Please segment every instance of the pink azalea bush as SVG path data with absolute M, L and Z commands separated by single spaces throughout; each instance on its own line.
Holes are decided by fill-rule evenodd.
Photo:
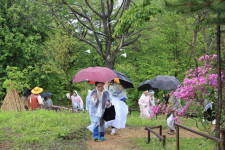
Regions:
M 182 110 L 177 114 L 180 115 L 184 115 L 187 110 L 192 103 L 197 101 L 198 102 L 203 106 L 204 104 L 204 100 L 207 98 L 214 96 L 215 92 L 217 89 L 218 85 L 218 81 L 217 79 L 218 77 L 216 69 L 213 66 L 217 57 L 215 54 L 210 56 L 209 55 L 205 55 L 199 58 L 199 61 L 203 62 L 203 65 L 195 69 L 190 69 L 187 73 L 186 77 L 183 82 L 183 86 L 177 89 L 177 90 L 174 94 L 177 98 L 182 99 L 186 101 L 186 103 Z
M 195 69 L 191 69 L 187 72 L 186 73 L 186 77 L 183 82 L 183 85 L 174 92 L 175 97 L 186 101 L 186 103 L 183 107 L 183 109 L 176 115 L 184 115 L 185 113 L 193 102 L 199 102 L 203 107 L 204 101 L 205 99 L 211 96 L 213 96 L 214 97 L 216 93 L 214 92 L 216 91 L 218 86 L 218 82 L 217 77 L 218 79 L 217 71 L 214 66 L 217 57 L 218 56 L 214 54 L 212 55 L 205 55 L 199 58 L 199 61 L 203 63 L 203 65 Z M 155 114 L 159 113 L 161 108 L 162 108 L 162 103 L 158 105 L 154 106 L 151 111 L 153 112 L 149 118 L 153 118 Z M 224 77 L 223 74 L 222 72 L 222 77 Z

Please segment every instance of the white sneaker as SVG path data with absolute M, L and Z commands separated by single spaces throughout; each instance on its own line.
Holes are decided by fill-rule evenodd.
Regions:
M 115 135 L 116 131 L 116 128 L 113 128 L 111 132 L 111 135 Z

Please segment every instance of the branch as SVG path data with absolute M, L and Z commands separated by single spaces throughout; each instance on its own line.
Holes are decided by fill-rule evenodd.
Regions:
M 123 0 L 123 1 L 116 13 L 114 17 L 112 17 L 112 20 L 109 21 L 115 20 L 115 19 L 119 13 L 121 9 L 124 4 L 125 0 Z
M 100 18 L 107 18 L 106 14 L 105 13 L 105 8 L 103 0 L 101 0 L 101 4 L 102 12 L 102 17 Z
M 141 35 L 140 33 L 138 36 L 130 41 L 124 43 L 122 46 L 123 47 L 127 46 L 136 42 Z
M 46 5 L 50 7 L 51 14 L 52 13 L 55 17 L 56 19 L 59 23 L 60 24 L 62 25 L 63 29 L 68 31 L 68 30 L 65 26 L 63 22 L 62 22 L 60 18 L 59 20 L 58 14 L 57 16 L 51 4 L 46 1 L 45 0 Z
M 92 8 L 89 3 L 88 0 L 85 0 L 85 2 L 90 9 L 98 16 L 99 16 L 101 19 L 102 15 Z
M 99 32 L 101 31 L 98 32 L 96 31 L 94 26 L 90 18 L 89 16 L 88 18 L 88 16 L 84 10 L 82 6 L 79 6 L 83 12 L 85 14 L 86 18 L 90 24 L 91 25 L 91 29 L 88 30 L 90 30 L 95 33 L 96 33 L 105 37 L 107 37 L 107 35 L 104 35 L 106 34 Z
M 99 42 L 99 38 L 97 34 L 102 35 L 106 37 L 108 37 L 104 34 L 96 31 L 95 30 L 94 26 L 91 20 L 85 13 L 84 9 L 80 6 L 80 7 L 82 10 L 84 14 L 80 13 L 71 7 L 65 2 L 64 4 L 67 5 L 67 6 L 72 12 L 79 22 L 85 27 L 89 30 L 93 32 L 95 37 L 95 39 L 97 43 L 99 48 L 98 49 L 100 52 L 102 57 L 103 55 L 102 51 L 101 48 L 102 50 L 102 45 L 100 41 Z M 86 25 L 86 24 L 81 21 L 77 15 L 77 14 L 81 16 L 82 17 L 86 18 L 90 24 L 92 26 L 90 27 Z
M 75 37 L 81 41 L 82 41 L 93 47 L 98 53 L 99 55 L 103 57 L 103 53 L 102 52 L 98 47 L 99 46 L 94 45 L 93 42 L 90 41 L 86 39 L 80 37 L 75 34 L 73 34 L 73 37 Z
M 112 56 L 116 56 L 116 55 L 123 46 L 124 40 L 124 36 L 122 36 L 120 40 L 120 43 L 114 52 L 113 52 Z
M 80 13 L 74 9 L 69 5 L 67 3 L 65 0 L 62 0 L 63 4 L 64 4 L 73 12 L 74 12 L 80 16 L 87 19 L 86 16 L 81 13 Z
M 114 1 L 112 0 L 110 0 L 110 4 L 109 5 L 109 0 L 107 0 L 107 12 L 106 17 L 107 19 L 110 15 L 111 17 L 111 15 L 113 11 Z M 110 21 L 109 20 L 109 22 L 110 22 Z
M 112 0 L 110 0 L 110 5 L 108 13 L 108 14 L 110 17 L 113 11 L 114 1 Z

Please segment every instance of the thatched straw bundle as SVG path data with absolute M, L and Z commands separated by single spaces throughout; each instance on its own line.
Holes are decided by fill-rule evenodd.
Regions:
M 7 93 L 6 98 L 5 96 L 3 103 L 1 107 L 2 110 L 7 111 L 16 111 L 20 112 L 25 110 L 25 106 L 23 102 L 21 100 L 19 94 L 16 90 L 17 89 L 14 88 L 10 89 Z

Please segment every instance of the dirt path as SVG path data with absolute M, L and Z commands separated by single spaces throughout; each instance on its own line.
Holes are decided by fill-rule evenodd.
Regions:
M 110 131 L 108 128 L 105 135 L 106 141 L 100 141 L 94 142 L 92 138 L 90 136 L 90 139 L 88 143 L 88 149 L 91 150 L 132 150 L 139 150 L 136 146 L 132 139 L 133 138 L 138 137 L 136 138 L 146 137 L 146 141 L 147 139 L 147 131 L 146 131 L 143 126 L 142 128 L 127 128 L 118 130 L 117 134 L 113 136 L 111 134 L 110 136 Z M 180 132 L 180 137 L 195 138 L 199 138 L 201 137 L 197 135 L 187 131 L 181 129 Z M 174 137 L 176 136 L 167 134 L 168 130 L 163 130 L 163 134 L 164 134 L 168 137 L 166 138 Z M 157 129 L 154 131 L 158 131 Z M 153 136 L 154 135 L 150 136 L 153 137 Z

